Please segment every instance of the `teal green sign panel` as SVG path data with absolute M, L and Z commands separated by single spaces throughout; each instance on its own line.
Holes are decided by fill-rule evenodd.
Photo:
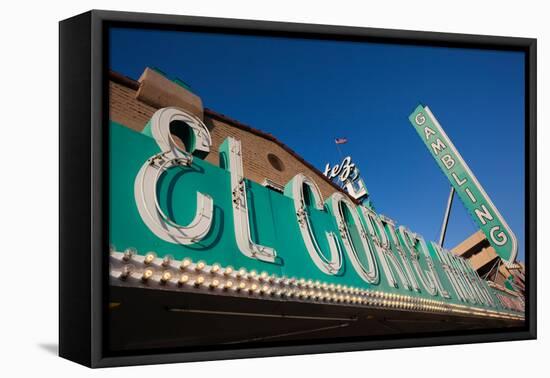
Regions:
M 437 276 L 447 296 L 443 296 L 441 291 L 431 295 L 421 286 L 419 290 L 408 289 L 398 278 L 395 286 L 390 285 L 384 272 L 380 255 L 374 254 L 379 273 L 377 282 L 367 283 L 353 267 L 347 252 L 341 252 L 342 264 L 334 274 L 328 274 L 320 270 L 312 260 L 304 243 L 293 200 L 289 195 L 290 190 L 280 193 L 246 179 L 247 207 L 250 220 L 250 237 L 253 242 L 273 248 L 277 251 L 277 259 L 271 263 L 243 255 L 236 243 L 230 171 L 225 167 L 219 167 L 195 156 L 189 166 L 179 166 L 168 169 L 160 176 L 157 188 L 158 204 L 164 213 L 177 224 L 189 224 L 197 210 L 197 191 L 206 195 L 213 201 L 212 223 L 207 235 L 196 243 L 184 244 L 174 243 L 161 239 L 151 231 L 140 215 L 134 194 L 136 178 L 144 163 L 161 152 L 157 143 L 148 132 L 139 133 L 111 121 L 110 126 L 110 210 L 109 241 L 120 251 L 134 247 L 142 256 L 153 250 L 160 258 L 169 255 L 178 260 L 186 258 L 211 264 L 217 264 L 282 276 L 317 281 L 330 284 L 369 289 L 421 298 L 441 300 L 450 303 L 514 313 L 502 305 L 493 289 L 477 276 L 476 287 L 487 293 L 494 304 L 490 305 L 477 300 L 465 300 L 460 297 L 460 289 L 444 267 L 440 251 L 430 243 L 417 243 L 412 251 L 399 233 L 396 240 L 390 238 L 390 252 L 397 257 L 395 261 L 400 269 L 404 270 L 399 254 L 404 252 L 409 260 L 416 259 L 424 276 Z M 324 209 L 305 206 L 313 234 L 321 251 L 330 251 L 329 241 L 326 236 L 327 232 L 337 235 L 337 241 L 341 248 L 343 242 L 339 226 L 325 202 Z M 347 213 L 355 209 L 348 209 L 342 214 L 349 231 L 349 237 L 356 250 L 359 262 L 366 264 L 366 253 L 359 239 L 367 234 L 368 246 L 373 249 L 378 242 L 372 234 L 364 231 L 367 220 L 359 210 L 361 225 L 354 224 L 354 218 Z M 462 286 L 471 288 L 473 271 L 465 269 Z M 411 273 L 420 281 L 419 272 L 412 268 Z M 395 265 L 389 263 L 392 272 L 397 276 Z M 376 233 L 389 231 L 377 228 Z
M 470 215 L 485 235 L 500 257 L 508 264 L 512 264 L 515 260 L 518 248 L 517 240 L 513 232 L 508 225 L 456 148 L 428 107 L 419 105 L 409 117 L 411 123 L 435 160 L 454 188 Z

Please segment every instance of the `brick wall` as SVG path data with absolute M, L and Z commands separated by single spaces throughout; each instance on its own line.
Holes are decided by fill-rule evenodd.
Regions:
M 142 131 L 145 125 L 157 109 L 142 102 L 136 101 L 136 90 L 115 82 L 110 81 L 110 89 L 109 93 L 110 97 L 110 119 L 125 126 L 137 131 Z
M 243 165 L 245 177 L 251 180 L 261 184 L 266 178 L 282 186 L 286 184 L 298 173 L 302 173 L 310 177 L 316 182 L 325 200 L 327 198 L 336 191 L 325 179 L 301 162 L 289 152 L 274 142 L 221 121 L 209 118 L 205 116 L 205 123 L 209 128 L 211 133 L 213 145 L 211 151 L 206 160 L 214 164 L 219 165 L 219 160 L 218 149 L 220 145 L 227 136 L 231 136 L 241 141 L 243 157 Z M 279 158 L 284 168 L 282 171 L 276 170 L 268 160 L 268 154 L 272 154 Z
M 301 172 L 314 180 L 319 187 L 324 199 L 328 198 L 337 189 L 327 181 L 321 173 L 315 171 L 303 163 L 288 151 L 275 142 L 233 125 L 229 122 L 213 118 L 205 114 L 204 121 L 211 133 L 213 145 L 206 160 L 219 166 L 219 158 L 218 153 L 220 144 L 224 141 L 227 136 L 231 136 L 241 141 L 243 154 L 243 165 L 245 177 L 260 184 L 267 178 L 276 183 L 283 186 L 297 174 Z M 136 89 L 110 80 L 110 119 L 134 130 L 141 131 L 157 109 L 136 99 Z M 279 158 L 284 168 L 280 171 L 273 167 L 268 160 L 268 154 L 272 154 Z

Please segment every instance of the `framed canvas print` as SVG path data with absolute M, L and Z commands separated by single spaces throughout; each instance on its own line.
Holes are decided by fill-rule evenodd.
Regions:
M 536 40 L 530 39 L 100 11 L 92 11 L 60 22 L 60 356 L 94 367 L 527 339 L 536 338 L 536 197 L 535 188 Z

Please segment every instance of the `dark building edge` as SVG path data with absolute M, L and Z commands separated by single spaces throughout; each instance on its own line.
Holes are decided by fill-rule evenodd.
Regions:
M 91 183 L 91 105 L 91 11 L 59 22 L 59 356 L 87 366 L 91 365 L 92 336 L 91 331 L 91 295 Z

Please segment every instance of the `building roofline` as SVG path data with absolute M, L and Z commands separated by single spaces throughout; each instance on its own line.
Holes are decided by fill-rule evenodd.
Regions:
M 291 148 L 271 134 L 249 126 L 237 120 L 208 108 L 204 108 L 204 114 L 214 119 L 225 122 L 233 126 L 268 140 L 276 144 L 286 151 L 299 161 L 321 177 L 336 190 L 343 193 L 356 204 L 360 204 L 360 202 L 351 196 L 327 177 L 317 168 L 303 158 Z M 114 82 L 122 85 L 134 90 L 138 90 L 140 86 L 139 82 L 112 70 L 109 70 L 109 79 Z
M 132 89 L 137 90 L 138 90 L 140 85 L 138 81 L 130 78 L 110 69 L 109 72 L 109 79 L 112 81 L 125 86 Z

